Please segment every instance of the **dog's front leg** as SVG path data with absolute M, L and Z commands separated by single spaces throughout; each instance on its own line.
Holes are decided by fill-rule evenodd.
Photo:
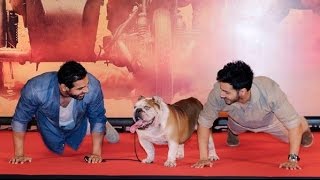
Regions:
M 177 159 L 183 159 L 184 157 L 184 144 L 179 144 L 178 147 L 176 158 Z
M 177 142 L 173 141 L 168 141 L 169 150 L 168 151 L 168 156 L 166 162 L 165 161 L 164 166 L 169 167 L 175 167 L 176 165 L 176 157 L 178 150 L 179 144 Z
M 154 145 L 149 141 L 145 139 L 141 138 L 140 137 L 139 141 L 141 145 L 146 152 L 147 154 L 147 158 L 146 158 L 142 160 L 142 163 L 152 163 L 154 160 L 155 156 L 155 152 Z

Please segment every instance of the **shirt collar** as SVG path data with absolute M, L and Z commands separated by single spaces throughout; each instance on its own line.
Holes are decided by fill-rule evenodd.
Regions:
M 249 104 L 254 104 L 258 101 L 260 96 L 260 92 L 257 86 L 253 83 L 251 89 L 251 98 L 249 102 Z
M 248 102 L 248 106 L 247 104 L 246 108 L 249 108 L 253 106 L 253 104 L 254 104 L 258 101 L 260 96 L 260 92 L 257 86 L 253 83 L 251 89 L 251 96 L 249 101 Z M 239 103 L 240 102 L 235 102 L 237 103 L 234 103 L 230 106 L 235 106 L 239 108 L 241 107 Z

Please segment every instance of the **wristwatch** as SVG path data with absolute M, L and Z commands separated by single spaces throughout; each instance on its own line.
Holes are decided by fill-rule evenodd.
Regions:
M 288 160 L 291 161 L 295 161 L 296 162 L 300 160 L 300 157 L 298 155 L 294 154 L 289 154 L 288 156 Z

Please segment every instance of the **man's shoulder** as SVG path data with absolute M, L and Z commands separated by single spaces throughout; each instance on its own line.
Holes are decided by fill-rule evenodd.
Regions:
M 32 86 L 33 88 L 38 87 L 43 87 L 41 88 L 49 86 L 51 86 L 49 85 L 56 81 L 57 81 L 57 72 L 47 72 L 40 74 L 36 76 L 35 76 L 27 81 L 26 86 Z
M 32 78 L 28 81 L 36 81 L 49 80 L 53 78 L 57 78 L 57 72 L 53 71 L 51 72 L 46 72 L 33 77 L 34 78 Z
M 278 84 L 274 81 L 274 80 L 269 77 L 265 76 L 256 76 L 255 78 L 254 76 L 253 83 L 254 83 L 258 85 L 267 86 L 273 86 Z
M 89 82 L 90 84 L 95 85 L 99 85 L 100 83 L 100 82 L 93 74 L 89 73 L 86 73 L 88 74 Z
M 253 85 L 254 85 L 258 88 L 260 92 L 266 96 L 270 96 L 272 94 L 277 93 L 280 88 L 277 82 L 276 82 L 272 79 L 268 77 L 264 76 L 256 76 L 253 81 Z

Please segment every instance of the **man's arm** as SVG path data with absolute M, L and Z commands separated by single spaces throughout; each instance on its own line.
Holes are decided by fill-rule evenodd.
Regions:
M 102 161 L 102 146 L 104 135 L 104 133 L 94 132 L 92 132 L 92 153 L 88 158 L 87 162 L 90 163 L 101 163 Z
M 24 154 L 24 142 L 25 132 L 13 132 L 14 151 L 14 157 L 10 159 L 9 163 L 15 164 L 19 164 L 19 163 L 23 164 L 25 162 L 31 162 L 32 158 L 28 157 L 27 158 Z
M 208 158 L 208 142 L 210 133 L 210 129 L 207 128 L 200 125 L 199 126 L 197 132 L 198 130 L 198 138 L 199 148 L 200 156 L 200 160 L 207 160 Z
M 209 159 L 208 154 L 208 147 L 209 139 L 211 131 L 210 129 L 213 125 L 213 122 L 217 119 L 218 115 L 218 113 L 222 108 L 222 107 L 219 101 L 221 100 L 220 96 L 219 95 L 219 84 L 215 84 L 214 88 L 213 88 L 209 94 L 207 101 L 204 105 L 204 107 L 199 116 L 198 123 L 197 136 L 198 134 L 198 142 L 200 157 L 199 161 L 193 165 L 192 166 L 192 167 L 197 168 L 202 168 L 206 166 L 212 167 L 212 163 Z
M 300 146 L 301 142 L 302 132 L 303 134 L 301 126 L 299 126 L 294 128 L 288 129 L 289 137 L 289 154 L 294 154 L 298 155 L 299 153 Z
M 289 143 L 289 155 L 292 155 L 297 157 L 294 159 L 289 159 L 285 162 L 280 164 L 279 168 L 281 168 L 293 170 L 301 169 L 302 168 L 298 165 L 299 157 L 299 152 L 301 141 L 302 133 L 301 126 L 299 126 L 294 128 L 288 129 Z
M 199 151 L 200 153 L 200 158 L 198 162 L 191 166 L 191 167 L 196 168 L 202 168 L 207 166 L 212 167 L 212 165 L 213 165 L 211 161 L 208 157 L 208 144 L 210 133 L 211 132 L 209 128 L 199 125 L 197 130 L 198 140 Z
M 104 134 L 102 133 L 93 132 L 92 135 L 92 154 L 95 155 L 101 156 L 102 152 L 102 146 Z
M 278 120 L 286 127 L 288 131 L 289 149 L 289 156 L 295 156 L 295 159 L 290 158 L 285 162 L 280 164 L 280 168 L 288 169 L 292 170 L 301 169 L 301 168 L 298 164 L 298 155 L 300 147 L 302 134 L 305 129 L 309 128 L 307 123 L 305 119 L 298 114 L 295 109 L 292 105 L 287 98 L 286 94 L 280 89 L 279 85 L 274 82 L 272 86 L 269 87 L 269 91 L 273 91 L 268 95 L 269 104 L 272 110 L 275 114 Z
M 35 113 L 38 106 L 37 98 L 34 93 L 33 88 L 31 81 L 28 81 L 22 89 L 20 95 L 21 95 L 19 99 L 18 103 L 16 107 L 15 112 L 12 119 L 11 124 L 13 136 L 14 151 L 14 155 L 15 156 L 10 159 L 9 163 L 15 164 L 27 162 L 31 162 L 32 158 L 24 156 L 24 144 L 25 132 L 27 131 L 27 127 L 28 123 L 32 120 L 32 117 Z
M 288 130 L 289 144 L 289 156 L 292 156 L 289 158 L 288 156 L 288 161 L 281 164 L 280 165 L 280 166 L 278 167 L 293 170 L 300 169 L 302 168 L 298 165 L 298 161 L 300 160 L 299 156 L 299 152 L 301 144 L 302 136 L 303 133 L 308 130 L 309 126 L 308 127 L 307 120 L 303 117 L 301 117 L 301 123 L 297 126 L 293 128 L 289 128 Z
M 89 163 L 98 163 L 102 162 L 102 145 L 104 137 L 106 130 L 106 125 L 107 119 L 105 115 L 106 111 L 104 106 L 104 102 L 102 90 L 100 84 L 100 83 L 95 77 L 90 74 L 89 76 L 90 80 L 90 86 L 92 93 L 93 91 L 95 92 L 90 94 L 91 100 L 88 106 L 87 113 L 91 129 L 92 143 L 92 153 L 88 158 L 86 161 Z

